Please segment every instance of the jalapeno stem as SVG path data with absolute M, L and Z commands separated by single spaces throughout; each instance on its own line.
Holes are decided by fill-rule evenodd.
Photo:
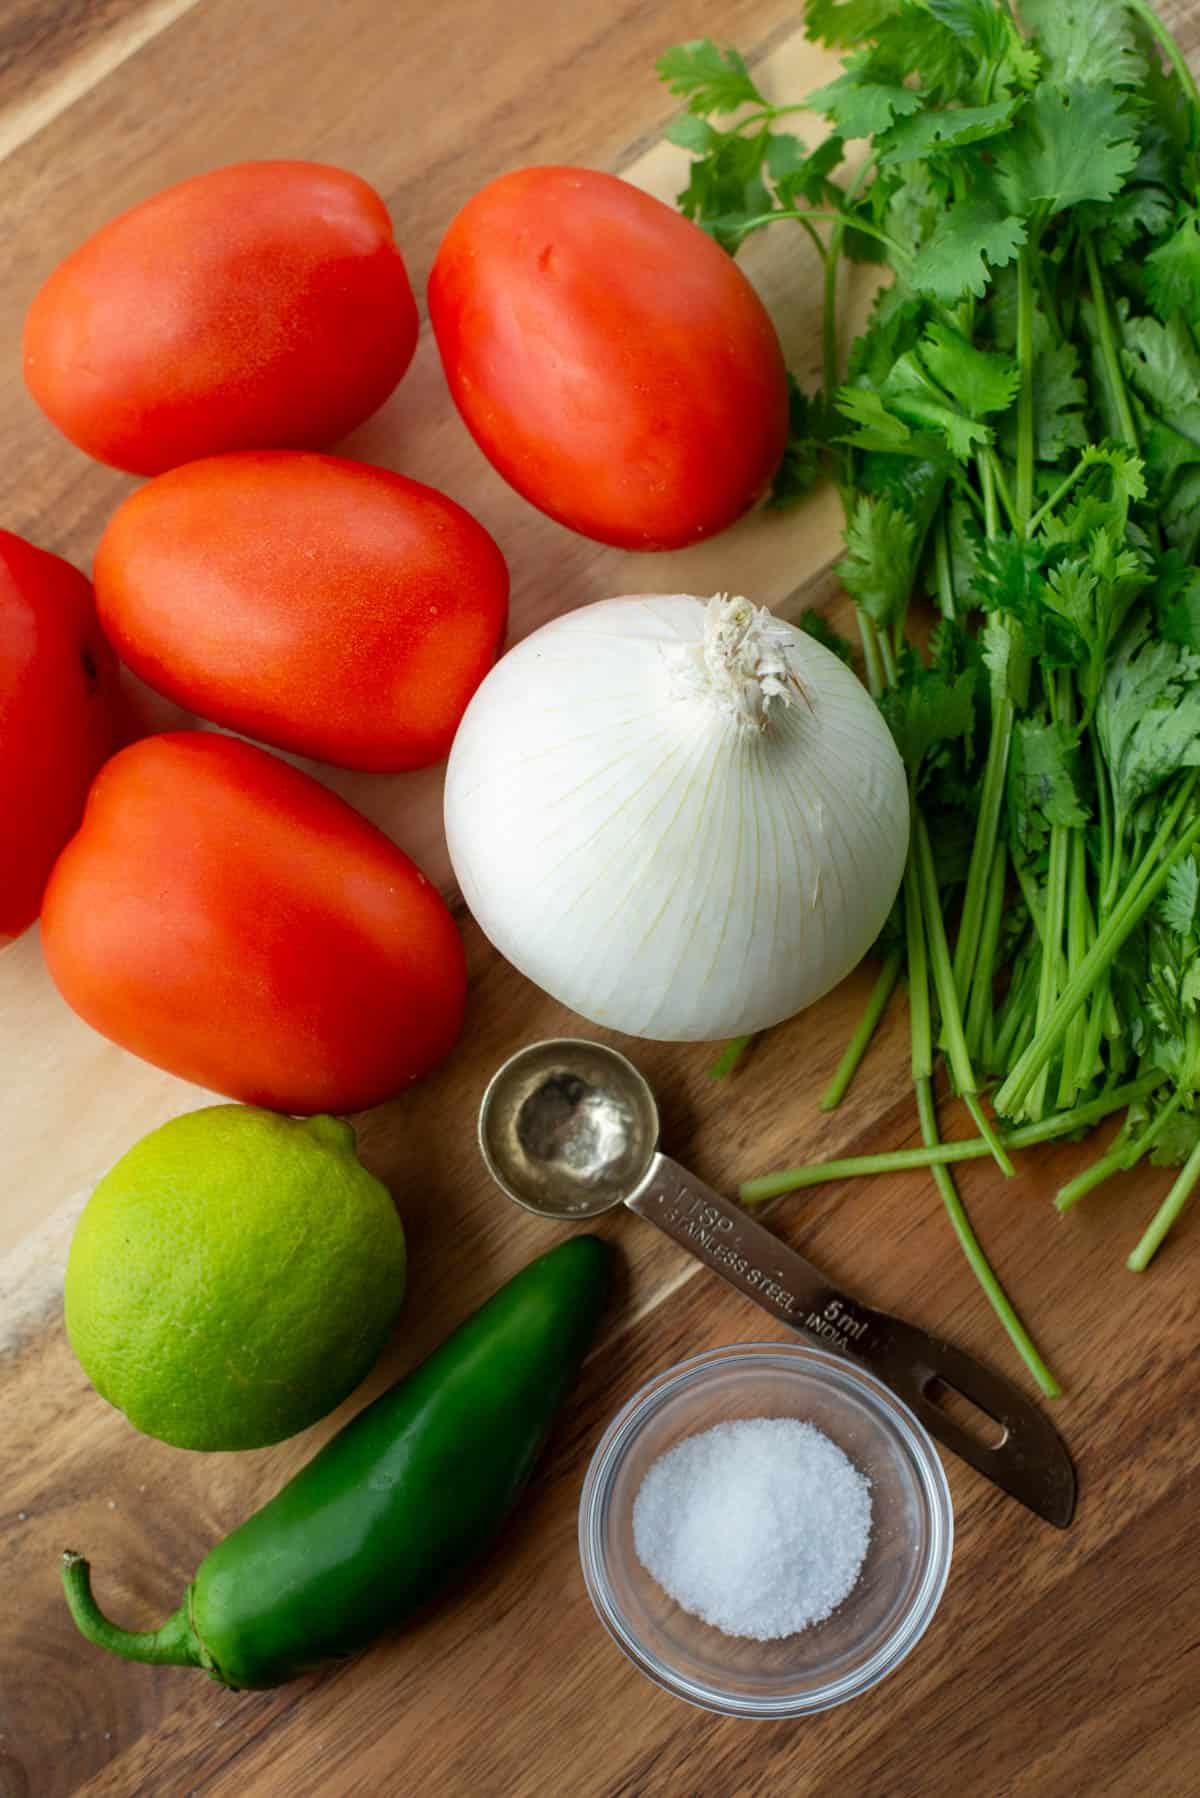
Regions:
M 211 1670 L 211 1658 L 205 1652 L 191 1624 L 186 1601 L 159 1629 L 147 1632 L 129 1632 L 113 1624 L 101 1611 L 92 1593 L 89 1562 L 76 1551 L 64 1551 L 61 1564 L 62 1580 L 67 1602 L 76 1625 L 86 1639 L 127 1659 L 143 1662 L 204 1667 Z

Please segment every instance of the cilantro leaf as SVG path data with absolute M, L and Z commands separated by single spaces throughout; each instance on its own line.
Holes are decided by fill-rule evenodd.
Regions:
M 1075 770 L 1078 754 L 1075 737 L 1061 724 L 1034 718 L 1020 718 L 1014 727 L 1008 771 L 1008 807 L 1010 840 L 1025 860 L 1031 859 L 1044 846 L 1052 826 L 1079 828 L 1087 821 L 1087 813 L 1079 799 Z
M 1077 486 L 1068 505 L 1057 515 L 1046 519 L 1041 530 L 1044 541 L 1053 544 L 1090 544 L 1093 557 L 1104 562 L 1103 579 L 1121 579 L 1142 565 L 1134 553 L 1116 549 L 1124 541 L 1131 505 L 1147 496 L 1143 460 L 1121 443 L 1087 444 L 1076 463 L 1076 470 L 1094 470 L 1096 477 Z M 1132 563 L 1117 565 L 1126 552 L 1134 557 Z
M 946 518 L 950 577 L 958 610 L 965 610 L 979 603 L 976 588 L 979 574 L 982 528 L 969 502 L 961 492 L 952 492 L 949 498 Z
M 889 58 L 899 69 L 916 73 L 919 84 L 931 97 L 973 99 L 978 69 L 968 47 L 934 13 L 933 8 L 920 4 L 909 4 L 894 12 L 877 26 L 872 35 L 882 56 Z
M 795 135 L 782 132 L 771 132 L 766 145 L 765 164 L 781 207 L 792 208 L 801 197 L 813 206 L 841 206 L 842 194 L 829 177 L 844 158 L 844 144 L 836 133 L 831 134 L 811 152 Z
M 858 499 L 846 530 L 846 555 L 834 569 L 845 588 L 875 622 L 885 626 L 901 615 L 908 602 L 914 573 L 916 545 L 915 523 L 903 509 L 886 496 L 874 499 L 864 495 Z
M 798 627 L 816 640 L 847 665 L 852 665 L 854 657 L 852 644 L 831 626 L 822 614 L 810 607 L 805 609 L 797 621 Z
M 1200 1142 L 1200 1113 L 1180 1108 L 1173 1113 L 1169 1121 L 1155 1139 L 1149 1158 L 1152 1165 L 1160 1167 L 1178 1165 L 1188 1160 Z
M 1084 412 L 1087 402 L 1087 389 L 1079 368 L 1078 351 L 1068 339 L 1048 342 L 1035 352 L 1033 385 L 1035 416 L 1035 455 L 1039 461 L 1056 462 L 1070 449 L 1082 447 L 1086 440 Z
M 1122 359 L 1125 370 L 1154 411 L 1167 418 L 1200 411 L 1200 354 L 1185 321 L 1176 316 L 1165 324 L 1148 317 L 1129 317 L 1126 312 L 1121 321 L 1124 352 Z
M 993 702 L 1008 698 L 1020 710 L 1028 704 L 1031 664 L 1022 627 L 1014 617 L 999 611 L 989 613 L 984 626 L 982 640 L 983 661 L 988 672 Z
M 1198 909 L 1200 909 L 1200 869 L 1193 854 L 1174 866 L 1168 874 L 1166 886 L 1159 905 L 1160 916 L 1167 927 L 1181 937 L 1187 937 L 1196 930 Z
M 975 720 L 974 696 L 977 672 L 971 667 L 951 677 L 939 670 L 923 668 L 910 656 L 897 683 L 884 694 L 880 704 L 913 784 L 918 784 L 929 753 L 937 745 L 970 737 Z
M 1200 766 L 1200 656 L 1153 636 L 1144 612 L 1128 627 L 1111 660 L 1100 695 L 1096 722 L 1119 806 L 1127 815 L 1139 801 L 1181 768 Z
M 930 457 L 920 458 L 883 452 L 866 452 L 860 459 L 857 470 L 859 487 L 863 493 L 875 498 L 886 497 L 900 506 L 914 524 L 916 545 L 919 551 L 943 495 L 950 464 L 943 451 Z
M 789 372 L 789 433 L 783 456 L 775 474 L 767 503 L 771 509 L 780 510 L 792 506 L 813 488 L 821 474 L 823 453 L 829 442 L 827 416 L 824 407 L 804 392 Z
M 1119 191 L 1137 159 L 1136 121 L 1125 105 L 1125 96 L 1110 84 L 1057 86 L 1042 81 L 1034 91 L 1005 142 L 995 150 L 1001 188 L 1015 213 L 1048 217 L 1087 200 L 1108 201 Z
M 1024 223 L 986 196 L 971 195 L 955 202 L 919 249 L 908 276 L 915 290 L 945 304 L 953 304 L 968 294 L 982 298 L 989 280 L 989 268 L 998 268 L 1014 260 L 1027 237 Z
M 836 402 L 837 408 L 856 428 L 840 435 L 837 440 L 862 450 L 921 457 L 937 456 L 942 450 L 941 440 L 932 434 L 913 431 L 903 419 L 888 411 L 879 392 L 867 387 L 849 387 L 840 389 Z
M 1168 484 L 1183 467 L 1200 462 L 1200 355 L 1184 317 L 1176 312 L 1166 325 L 1148 316 L 1130 318 L 1123 302 L 1118 315 L 1123 343 L 1120 361 L 1141 404 L 1144 427 L 1144 450 L 1147 466 L 1160 484 Z
M 1078 352 L 1074 342 L 1054 334 L 1040 309 L 1035 314 L 1033 381 L 1035 458 L 1040 463 L 1058 463 L 1068 451 L 1082 449 L 1087 443 L 1086 409 L 1088 402 L 1087 386 L 1080 369 Z M 1017 423 L 1015 412 L 1003 420 L 999 429 L 999 440 L 1006 456 L 1015 461 L 1017 445 Z
M 657 60 L 657 72 L 672 93 L 686 99 L 689 112 L 701 115 L 731 111 L 745 103 L 766 105 L 764 98 L 755 85 L 741 55 L 732 47 L 722 50 L 712 39 L 694 39 L 669 49 Z
M 1160 558 L 1152 598 L 1152 603 L 1159 634 L 1168 641 L 1200 653 L 1200 569 L 1193 568 L 1178 550 L 1170 549 Z
M 847 60 L 846 71 L 829 84 L 810 93 L 805 104 L 830 119 L 840 136 L 846 139 L 871 137 L 885 131 L 898 119 L 919 110 L 922 104 L 921 96 L 904 85 L 902 79 L 884 76 L 870 52 Z
M 930 109 L 921 111 L 897 124 L 882 137 L 879 152 L 879 164 L 921 161 L 936 154 L 996 136 L 1008 127 L 1020 101 L 1016 98 L 1006 98 L 983 106 Z
M 692 113 L 683 112 L 667 123 L 663 133 L 665 140 L 694 154 L 701 155 L 709 153 L 718 145 L 722 134 L 704 118 Z
M 992 432 L 988 426 L 955 407 L 948 396 L 930 376 L 916 352 L 909 352 L 897 358 L 879 392 L 887 409 L 914 426 L 941 438 L 952 456 L 964 462 L 979 448 L 992 442 Z
M 926 329 L 919 352 L 923 364 L 968 416 L 979 419 L 1008 409 L 1015 398 L 1020 382 L 1020 369 L 1014 358 L 977 348 L 961 335 L 944 324 L 930 323 Z
M 924 5 L 943 25 L 970 48 L 988 75 L 993 92 L 1007 91 L 1013 86 L 1024 89 L 1033 87 L 1038 75 L 1040 60 L 1036 49 L 1020 32 L 1006 7 L 995 4 L 993 0 L 924 0 Z
M 1162 525 L 1169 544 L 1190 562 L 1200 555 L 1200 466 L 1191 466 L 1183 470 L 1176 479 L 1161 513 Z
M 1040 543 L 1019 540 L 1011 535 L 1003 535 L 987 540 L 980 552 L 977 588 L 980 601 L 987 611 L 1002 611 L 1022 624 L 1028 653 L 1050 669 L 1079 667 L 1086 659 L 1086 648 L 1073 622 L 1053 607 L 1045 573 L 1046 548 Z
M 1145 73 L 1145 63 L 1136 46 L 1126 0 L 1021 0 L 1021 19 L 1035 35 L 1043 58 L 1045 79 L 1064 85 L 1075 82 L 1091 85 L 1106 83 L 1128 87 L 1140 86 Z
M 900 10 L 905 0 L 807 0 L 805 11 L 805 29 L 808 37 L 831 47 L 855 46 L 874 35 L 880 24 Z
M 1200 212 L 1193 206 L 1183 216 L 1172 233 L 1151 251 L 1145 262 L 1146 287 L 1151 303 L 1161 319 L 1168 321 L 1174 312 L 1181 311 L 1191 322 L 1200 322 Z
M 735 252 L 745 237 L 747 221 L 771 212 L 774 202 L 762 174 L 769 133 L 765 130 L 747 135 L 735 132 L 715 133 L 711 150 L 690 165 L 688 185 L 676 198 L 681 211 L 708 232 L 724 249 Z
M 1176 197 L 1172 189 L 1153 181 L 1139 180 L 1137 165 L 1129 181 L 1115 199 L 1102 206 L 1081 208 L 1078 222 L 1095 234 L 1099 254 L 1103 262 L 1115 260 L 1141 235 L 1157 239 L 1169 228 L 1175 212 Z
M 880 386 L 897 356 L 917 345 L 928 309 L 924 301 L 906 294 L 901 284 L 894 283 L 880 289 L 876 296 L 868 327 L 852 344 L 849 357 L 849 373 L 852 380 L 874 386 Z

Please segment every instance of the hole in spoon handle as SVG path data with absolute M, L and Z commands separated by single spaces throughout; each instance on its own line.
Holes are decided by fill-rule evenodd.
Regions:
M 889 1319 L 845 1296 L 830 1284 L 819 1270 L 731 1201 L 723 1197 L 669 1157 L 658 1154 L 639 1189 L 625 1201 L 629 1208 L 646 1218 L 747 1297 L 781 1321 L 814 1336 L 833 1349 L 871 1359 L 874 1343 L 883 1344 Z

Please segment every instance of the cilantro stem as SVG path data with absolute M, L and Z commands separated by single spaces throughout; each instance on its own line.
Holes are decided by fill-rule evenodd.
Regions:
M 1042 940 L 1042 956 L 1034 1030 L 1040 1031 L 1052 1013 L 1059 989 L 1061 968 L 1061 947 L 1066 905 L 1068 827 L 1055 824 L 1051 830 L 1046 895 L 1046 906 Z M 1039 1095 L 1037 1103 L 1042 1104 L 1044 1099 Z M 1040 1110 L 1033 1113 L 1034 1117 L 1040 1116 Z
M 932 1090 L 932 1035 L 925 919 L 922 914 L 921 887 L 916 863 L 921 858 L 910 853 L 904 875 L 905 909 L 909 975 L 912 1046 L 912 1072 L 922 1136 L 926 1148 L 938 1147 L 939 1136 Z M 976 1238 L 951 1175 L 944 1166 L 934 1164 L 932 1169 L 934 1181 L 966 1258 L 987 1298 L 1037 1381 L 1048 1396 L 1057 1396 L 1059 1389 L 1025 1331 Z M 921 813 L 916 812 L 918 846 L 920 841 Z M 988 1141 L 989 1150 L 994 1156 L 998 1144 Z M 934 902 L 940 920 L 935 881 Z M 951 972 L 947 954 L 946 969 Z
M 1133 1137 L 1131 1124 L 1128 1119 L 1106 1154 L 1061 1188 L 1055 1199 L 1056 1208 L 1064 1212 L 1085 1195 L 1117 1172 L 1128 1170 L 1137 1164 L 1152 1147 L 1178 1108 L 1183 1098 L 1182 1089 L 1177 1088 L 1140 1136 Z
M 1031 538 L 1068 493 L 1092 465 L 1081 457 L 1075 467 L 1064 479 L 1028 522 L 1027 535 Z
M 934 1163 L 931 1171 L 965 1258 L 1005 1330 L 1044 1394 L 1052 1398 L 1060 1395 L 1061 1388 L 1037 1351 L 979 1243 L 948 1168 Z M 916 1080 L 916 1095 L 923 1140 L 930 1149 L 938 1144 L 938 1129 L 930 1076 Z
M 840 382 L 840 357 L 837 326 L 837 299 L 841 241 L 839 233 L 835 228 L 823 265 L 822 356 L 822 377 L 826 414 L 831 415 Z M 844 491 L 842 501 L 847 524 L 851 518 L 852 503 Z M 842 467 L 852 468 L 852 454 L 844 447 L 841 451 Z
M 999 535 L 999 524 L 993 468 L 993 459 L 986 456 L 979 456 L 977 460 L 984 506 L 984 528 L 986 537 L 990 540 Z
M 1061 323 L 1053 283 L 1047 272 L 1048 260 L 1039 254 L 1031 258 L 1033 270 L 1037 285 L 1038 298 L 1043 312 L 1055 336 L 1061 338 L 1064 334 Z
M 881 656 L 886 683 L 889 687 L 895 685 L 897 678 L 897 663 L 895 650 L 886 630 L 881 630 L 876 633 Z
M 932 1031 L 926 938 L 916 858 L 911 848 L 905 868 L 903 883 L 910 1013 L 912 1075 L 914 1084 L 923 1078 L 931 1078 L 933 1060 Z
M 708 1071 L 708 1078 L 715 1080 L 727 1077 L 736 1067 L 753 1040 L 753 1035 L 749 1034 L 736 1037 L 726 1044 Z
M 804 110 L 811 110 L 806 102 L 797 102 L 777 106 L 769 104 L 744 116 L 734 124 L 733 129 L 739 132 L 752 125 L 768 122 L 780 117 Z
M 886 683 L 880 653 L 878 634 L 873 619 L 860 607 L 856 607 L 856 616 L 867 676 L 867 684 L 872 697 L 878 700 L 884 692 Z
M 990 736 L 954 959 L 954 979 L 960 1002 L 966 1005 L 973 970 L 980 947 L 980 929 L 995 856 L 1015 712 L 1011 699 L 1003 694 L 994 696 Z
M 1020 386 L 1018 395 L 1015 515 L 1014 525 L 1018 535 L 1026 536 L 1033 507 L 1034 485 L 1034 292 L 1030 258 L 1036 251 L 1036 241 L 1024 246 L 1019 253 L 1017 263 L 1017 336 L 1016 349 L 1020 375 Z
M 841 1102 L 867 1050 L 897 982 L 902 964 L 902 953 L 895 949 L 885 959 L 867 1002 L 833 1076 L 820 1100 L 820 1109 L 824 1112 L 834 1111 Z
M 1139 17 L 1159 44 L 1192 105 L 1200 110 L 1200 90 L 1182 53 L 1172 34 L 1147 0 L 1126 0 L 1127 7 Z
M 1073 1179 L 1065 1184 L 1055 1196 L 1054 1205 L 1059 1212 L 1065 1212 L 1090 1192 L 1124 1168 L 1126 1151 L 1130 1143 L 1131 1128 L 1128 1118 L 1107 1153 L 1099 1157 Z
M 978 950 L 971 978 L 971 987 L 965 1026 L 968 1049 L 977 1058 L 986 1048 L 987 1028 L 992 1019 L 995 964 L 1003 915 L 1007 868 L 1007 851 L 1003 842 L 996 842 L 989 876 Z
M 1121 911 L 1135 899 L 1143 884 L 1153 871 L 1160 855 L 1171 841 L 1178 820 L 1195 793 L 1200 774 L 1194 771 L 1180 781 L 1173 802 L 1167 807 L 1155 836 L 1136 864 L 1134 873 L 1127 882 L 1121 901 L 1113 910 Z M 1135 839 L 1138 851 L 1145 836 Z
M 827 248 L 822 238 L 813 225 L 805 218 L 801 216 L 798 221 L 809 238 L 823 263 L 827 260 Z
M 842 1180 L 913 1170 L 940 1164 L 951 1164 L 990 1157 L 991 1147 L 982 1136 L 907 1149 L 900 1149 L 783 1169 L 741 1183 L 738 1196 L 743 1204 L 759 1204 L 795 1191 Z M 1040 1145 L 1088 1129 L 1106 1117 L 1149 1096 L 1165 1077 L 1157 1071 L 1132 1082 L 1111 1089 L 1085 1104 L 1046 1119 L 1001 1133 L 1005 1148 L 1019 1150 Z
M 1136 451 L 1139 447 L 1138 435 L 1116 346 L 1107 294 L 1101 274 L 1094 242 L 1089 234 L 1084 234 L 1083 242 L 1091 292 L 1097 323 L 1097 333 L 1105 382 L 1114 414 L 1119 424 L 1121 436 L 1126 445 Z
M 1146 865 L 1160 850 L 1161 829 L 1126 895 L 1100 930 L 1094 944 L 1062 992 L 1052 1014 L 1014 1066 L 995 1098 L 996 1110 L 1011 1117 L 1060 1046 L 1072 1018 L 1092 992 L 1097 978 L 1108 966 L 1167 881 L 1170 871 L 1200 840 L 1200 816 L 1196 816 L 1151 874 L 1142 874 Z M 1184 784 L 1190 791 L 1194 777 Z
M 938 602 L 942 615 L 953 622 L 956 615 L 956 598 L 953 584 L 949 546 L 949 534 L 948 515 L 944 510 L 934 529 L 935 574 Z
M 1181 1213 L 1200 1177 L 1200 1142 L 1198 1142 L 1144 1234 L 1128 1258 L 1126 1266 L 1135 1273 L 1144 1271 Z
M 827 215 L 835 220 L 827 253 L 824 258 L 822 336 L 823 383 L 826 408 L 831 411 L 840 381 L 840 358 L 837 329 L 837 306 L 838 280 L 845 229 L 845 211 L 855 200 L 874 165 L 874 155 L 867 155 L 848 183 L 844 193 L 842 210 Z M 878 689 L 872 688 L 877 698 L 883 682 Z M 846 498 L 843 494 L 843 506 L 848 510 Z
M 915 854 L 924 915 L 927 950 L 939 1007 L 948 1060 L 956 1086 L 1001 1170 L 1010 1177 L 1016 1171 L 979 1101 L 976 1078 L 964 1036 L 960 1003 L 947 943 L 932 848 L 925 819 L 919 810 L 915 810 L 910 862 Z
M 880 242 L 895 256 L 905 263 L 911 263 L 914 253 L 885 231 L 865 221 L 850 217 L 842 210 L 812 208 L 797 209 L 778 208 L 772 211 L 754 216 L 738 224 L 738 230 L 744 235 L 770 224 L 785 220 L 834 222 L 842 233 L 848 227 Z
M 1029 913 L 1032 926 L 1040 945 L 1044 935 L 1045 917 L 1041 897 L 1028 862 L 1014 858 L 1014 863 L 1019 884 Z
M 1114 846 L 1111 786 L 1102 750 L 1097 732 L 1091 730 L 1090 735 L 1094 780 L 1097 799 L 1100 842 L 1100 860 L 1098 890 L 1102 894 L 1107 890 L 1110 866 L 1114 855 Z
M 1018 513 L 1006 482 L 1001 464 L 994 451 L 989 448 L 983 458 L 990 466 L 996 490 L 1013 529 L 1019 532 L 1020 528 Z
M 1089 948 L 1092 932 L 1087 886 L 1087 856 L 1083 831 L 1075 828 L 1070 835 L 1069 893 L 1066 924 L 1067 936 L 1067 979 L 1073 974 Z M 1089 1032 L 1090 1016 L 1086 1004 L 1072 1021 L 1065 1039 L 1057 1101 L 1059 1109 L 1071 1105 L 1078 1091 L 1091 1079 L 1091 1063 L 1086 1057 L 1086 1045 Z

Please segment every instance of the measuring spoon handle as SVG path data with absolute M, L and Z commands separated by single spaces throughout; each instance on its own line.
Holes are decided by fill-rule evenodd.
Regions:
M 937 1440 L 1044 1519 L 1064 1529 L 1071 1520 L 1075 1504 L 1076 1475 L 1064 1443 L 1043 1412 L 1013 1384 L 961 1349 L 915 1326 L 849 1298 L 826 1280 L 818 1269 L 745 1212 L 667 1156 L 658 1153 L 639 1188 L 624 1202 L 780 1321 L 817 1339 L 823 1346 L 863 1363 L 899 1395 Z M 956 1421 L 930 1391 L 936 1383 L 962 1394 L 999 1426 L 995 1443 L 982 1441 Z

